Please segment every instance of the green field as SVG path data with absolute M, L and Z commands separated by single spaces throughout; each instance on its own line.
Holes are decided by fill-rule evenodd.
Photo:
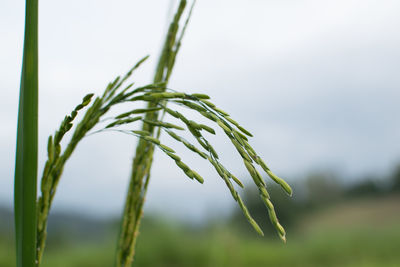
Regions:
M 254 235 L 244 235 L 220 225 L 209 230 L 185 230 L 175 225 L 167 224 L 144 225 L 138 244 L 135 266 L 161 266 L 165 267 L 180 266 L 228 266 L 232 267 L 249 266 L 400 266 L 400 204 L 400 196 L 394 196 L 376 199 L 356 200 L 340 204 L 314 213 L 307 216 L 298 224 L 296 230 L 289 231 L 287 244 L 268 238 L 259 238 Z M 43 267 L 111 267 L 115 249 L 114 246 L 115 240 L 108 239 L 108 242 L 69 244 L 60 244 L 56 246 L 49 247 L 45 254 Z M 14 266 L 14 246 L 3 242 L 0 246 L 0 267 Z

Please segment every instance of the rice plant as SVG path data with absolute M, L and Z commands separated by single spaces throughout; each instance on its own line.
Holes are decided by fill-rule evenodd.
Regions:
M 187 0 L 181 0 L 168 30 L 160 56 L 152 83 L 137 87 L 130 81 L 136 69 L 146 62 L 147 56 L 142 59 L 124 75 L 116 78 L 107 85 L 102 95 L 96 97 L 92 94 L 87 94 L 80 103 L 65 117 L 57 131 L 47 139 L 47 157 L 40 183 L 40 196 L 36 201 L 37 121 L 23 116 L 28 108 L 35 108 L 36 112 L 28 115 L 37 115 L 37 101 L 27 107 L 24 101 L 28 83 L 36 94 L 30 100 L 37 100 L 37 62 L 35 66 L 36 79 L 28 80 L 24 65 L 31 64 L 28 60 L 31 52 L 37 57 L 37 45 L 29 52 L 29 31 L 26 32 L 21 90 L 15 187 L 16 191 L 15 197 L 17 250 L 18 266 L 40 266 L 45 246 L 48 217 L 54 197 L 66 163 L 80 142 L 84 137 L 106 131 L 127 134 L 139 139 L 132 165 L 131 175 L 121 222 L 120 233 L 116 250 L 115 266 L 131 266 L 134 258 L 136 241 L 143 212 L 144 201 L 149 183 L 154 151 L 157 148 L 167 155 L 182 171 L 185 176 L 200 183 L 204 183 L 204 178 L 184 162 L 174 150 L 160 142 L 161 133 L 167 134 L 178 143 L 182 143 L 187 149 L 207 161 L 225 183 L 232 196 L 253 228 L 262 236 L 262 231 L 247 209 L 235 186 L 244 187 L 243 183 L 219 161 L 219 155 L 203 132 L 216 134 L 215 128 L 220 128 L 242 158 L 244 166 L 258 188 L 260 197 L 266 206 L 272 223 L 281 239 L 286 240 L 284 229 L 278 220 L 267 190 L 265 181 L 257 169 L 257 165 L 275 182 L 279 184 L 287 194 L 292 195 L 292 190 L 288 184 L 271 171 L 249 143 L 252 134 L 236 121 L 226 112 L 213 103 L 208 95 L 200 93 L 190 94 L 169 88 L 168 84 L 195 2 L 186 13 Z M 27 0 L 27 29 L 36 25 L 37 32 L 37 1 Z M 196 112 L 209 121 L 209 125 L 196 122 L 182 112 L 176 110 L 177 105 Z M 123 105 L 124 112 L 114 117 L 105 125 L 103 118 L 116 105 Z M 192 135 L 197 144 L 191 143 L 179 133 L 186 131 Z M 61 147 L 61 140 L 72 131 L 71 137 L 65 148 Z M 138 101 L 147 103 L 147 108 L 131 109 Z M 82 119 L 74 126 L 77 114 L 85 109 Z M 32 24 L 30 12 L 36 13 L 36 24 Z M 30 165 L 25 161 L 24 152 L 29 154 Z M 175 121 L 164 121 L 165 113 Z M 27 141 L 32 147 L 20 144 Z M 28 123 L 31 128 L 27 129 L 23 123 Z M 28 141 L 22 139 L 28 135 Z M 25 172 L 25 168 L 29 169 L 30 173 Z M 28 9 L 34 6 L 36 10 Z

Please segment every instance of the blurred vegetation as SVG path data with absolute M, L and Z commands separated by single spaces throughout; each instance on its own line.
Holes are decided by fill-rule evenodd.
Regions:
M 281 192 L 281 188 L 275 184 L 268 184 L 267 186 L 274 203 L 279 220 L 289 232 L 296 232 L 298 229 L 298 224 L 306 218 L 322 212 L 330 208 L 336 208 L 349 202 L 370 201 L 379 203 L 379 199 L 400 193 L 400 163 L 388 177 L 381 177 L 369 176 L 356 179 L 358 181 L 350 185 L 347 180 L 334 173 L 327 171 L 316 172 L 309 175 L 304 179 L 291 185 L 296 191 L 293 197 L 289 197 Z M 249 210 L 267 236 L 275 237 L 274 230 L 267 219 L 267 215 L 264 207 L 257 197 L 256 188 L 246 188 L 244 200 L 247 204 Z M 253 230 L 246 226 L 246 220 L 244 220 L 239 212 L 235 212 L 232 217 L 230 224 L 234 229 L 249 235 Z
M 274 185 L 268 185 L 275 202 L 280 220 L 288 229 L 288 244 L 280 242 L 269 221 L 262 203 L 251 189 L 245 192 L 245 199 L 250 209 L 268 236 L 261 238 L 255 233 L 239 210 L 234 212 L 228 221 L 211 221 L 200 226 L 193 226 L 166 220 L 156 216 L 144 218 L 138 244 L 135 265 L 143 267 L 150 266 L 170 267 L 185 266 L 231 266 L 235 267 L 248 266 L 400 266 L 400 255 L 398 251 L 400 244 L 400 164 L 389 177 L 367 177 L 356 179 L 360 182 L 351 184 L 328 172 L 314 173 L 300 183 L 294 185 L 297 195 L 292 199 L 277 191 L 282 190 Z M 107 267 L 112 266 L 115 252 L 118 224 L 115 220 L 101 221 L 80 215 L 55 214 L 50 217 L 48 249 L 44 257 L 43 267 Z M 0 208 L 0 267 L 15 267 L 14 244 L 12 238 L 12 213 Z

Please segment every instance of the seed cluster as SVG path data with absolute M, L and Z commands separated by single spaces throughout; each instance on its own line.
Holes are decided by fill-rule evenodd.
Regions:
M 118 91 L 132 74 L 148 57 L 145 57 L 136 64 L 123 78 L 117 77 L 113 82 L 109 83 L 101 97 L 98 97 L 92 102 L 93 94 L 89 94 L 85 96 L 80 104 L 75 107 L 71 114 L 65 117 L 60 126 L 53 136 L 49 136 L 47 147 L 48 157 L 42 174 L 40 190 L 41 194 L 38 200 L 37 231 L 37 261 L 39 266 L 41 261 L 44 249 L 47 234 L 46 232 L 48 216 L 53 199 L 65 165 L 78 144 L 100 121 L 101 118 L 109 111 L 112 106 L 119 104 L 124 103 L 126 99 L 137 92 L 131 89 L 133 84 L 130 84 Z M 60 144 L 65 135 L 72 129 L 74 120 L 77 116 L 79 111 L 88 106 L 89 106 L 80 122 L 76 126 L 69 142 L 63 152 Z M 125 122 L 117 121 L 114 126 L 135 121 L 131 118 Z M 139 91 L 148 89 L 146 87 L 136 89 Z M 151 84 L 150 88 L 156 86 Z
M 211 98 L 204 94 L 187 94 L 169 89 L 162 93 L 145 92 L 141 95 L 127 100 L 128 101 L 143 101 L 154 103 L 157 107 L 149 109 L 143 109 L 136 112 L 125 113 L 115 117 L 115 121 L 108 125 L 106 128 L 111 128 L 123 125 L 129 124 L 134 121 L 140 120 L 151 125 L 159 127 L 166 132 L 175 140 L 183 144 L 191 151 L 199 155 L 210 162 L 218 174 L 224 181 L 230 191 L 232 196 L 238 204 L 246 218 L 258 233 L 263 235 L 262 231 L 248 211 L 238 193 L 233 186 L 232 181 L 243 188 L 243 183 L 230 172 L 220 163 L 218 154 L 210 143 L 205 137 L 202 132 L 203 130 L 211 134 L 215 134 L 214 128 L 191 120 L 181 113 L 171 108 L 167 108 L 164 103 L 174 103 L 197 112 L 214 123 L 217 127 L 221 128 L 234 146 L 243 160 L 244 165 L 248 171 L 259 191 L 260 197 L 265 204 L 268 210 L 270 219 L 282 240 L 285 240 L 285 232 L 278 220 L 267 190 L 265 181 L 254 165 L 259 165 L 273 181 L 280 185 L 291 196 L 292 190 L 288 184 L 282 179 L 272 173 L 265 163 L 257 154 L 248 142 L 248 138 L 253 135 L 233 119 L 224 111 L 208 100 Z M 151 121 L 138 117 L 130 117 L 131 114 L 136 114 L 140 112 L 152 112 L 161 110 L 162 110 L 183 123 L 191 134 L 197 141 L 201 145 L 201 149 L 192 144 L 173 130 L 184 130 L 184 128 L 168 122 L 155 121 Z M 158 147 L 171 158 L 175 161 L 176 165 L 191 179 L 195 179 L 201 183 L 205 180 L 188 166 L 182 162 L 180 157 L 171 149 L 162 144 L 159 139 L 149 136 L 147 131 L 145 134 L 134 131 L 124 131 L 127 133 L 133 134 L 149 142 Z

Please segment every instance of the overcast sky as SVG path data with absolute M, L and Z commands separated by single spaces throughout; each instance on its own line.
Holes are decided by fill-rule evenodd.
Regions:
M 207 93 L 223 109 L 227 111 L 255 135 L 251 142 L 275 173 L 294 181 L 317 169 L 330 169 L 353 179 L 368 174 L 386 175 L 400 159 L 400 74 L 400 0 L 347 0 L 325 1 L 321 0 L 273 1 L 198 0 L 169 86 L 181 91 Z M 39 8 L 39 101 L 39 164 L 40 174 L 45 160 L 47 136 L 53 133 L 63 118 L 87 92 L 101 93 L 108 81 L 128 70 L 136 61 L 149 53 L 152 57 L 133 79 L 139 84 L 150 82 L 169 16 L 169 0 L 128 1 L 118 0 L 113 1 L 87 0 L 55 1 L 41 0 Z M 54 202 L 56 209 L 75 209 L 97 215 L 115 215 L 120 213 L 125 195 L 134 148 L 137 141 L 131 137 L 103 134 L 89 137 L 82 142 L 67 165 Z M 205 185 L 200 185 L 186 178 L 174 164 L 160 152 L 156 152 L 146 209 L 184 218 L 201 218 L 208 214 L 227 213 L 233 202 L 224 184 L 205 161 L 181 150 L 181 154 L 205 179 Z M 0 0 L 0 82 L 2 102 L 0 109 L 2 128 L 0 132 L 0 203 L 11 205 L 13 193 L 13 172 L 15 156 L 15 139 L 24 25 L 24 1 Z M 250 184 L 240 160 L 220 133 L 212 139 L 221 153 L 223 162 Z M 167 143 L 169 139 L 165 136 L 161 139 Z

